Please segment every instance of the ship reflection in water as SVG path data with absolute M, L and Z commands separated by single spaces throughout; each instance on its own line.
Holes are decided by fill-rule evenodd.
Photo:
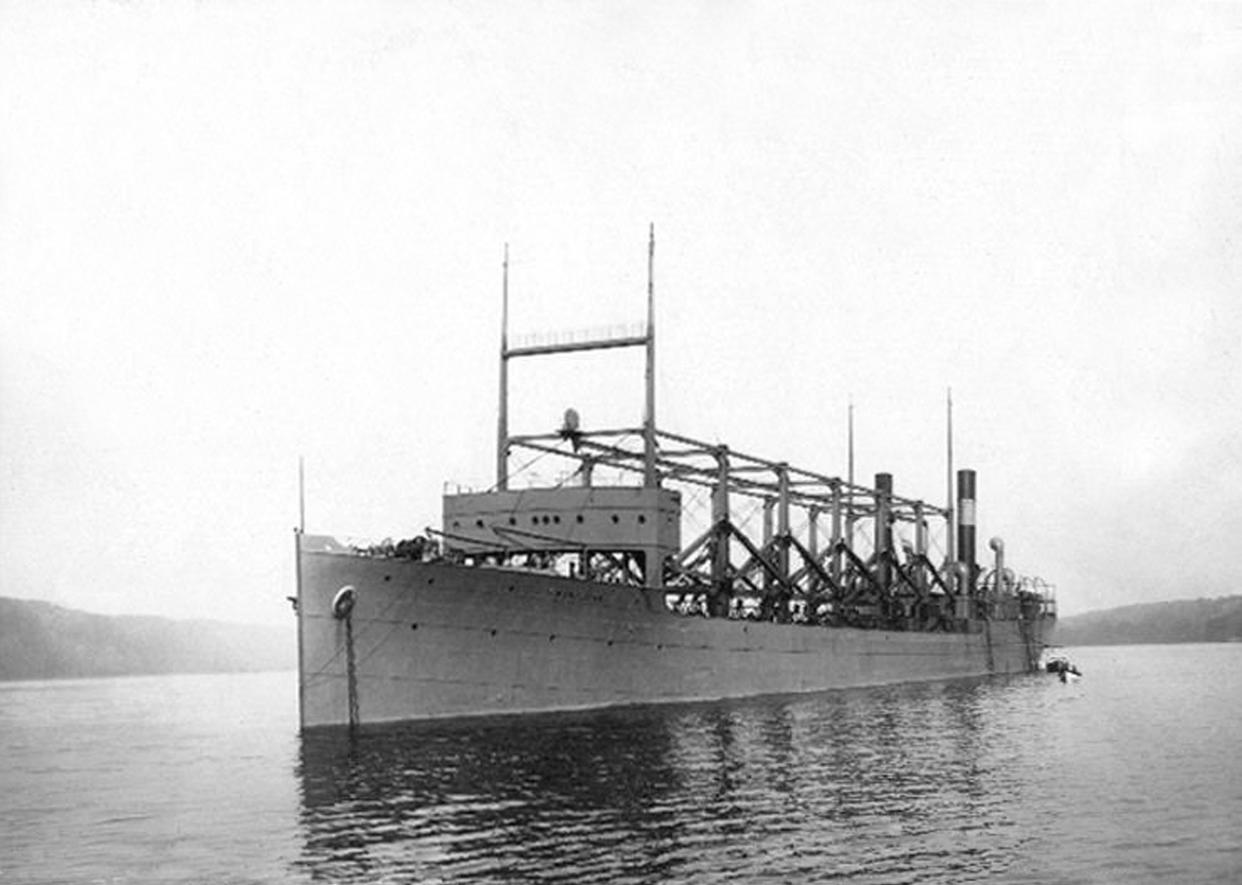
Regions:
M 305 735 L 300 758 L 304 851 L 299 871 L 327 881 L 451 880 L 692 881 L 730 877 L 811 880 L 848 876 L 864 881 L 957 881 L 1005 872 L 1023 852 L 1023 794 L 1033 780 L 1017 769 L 1030 764 L 1041 739 L 1038 711 L 996 710 L 1013 704 L 1006 696 L 1040 691 L 1029 676 L 1004 683 L 971 682 L 849 691 L 816 696 L 369 728 L 352 738 L 342 730 Z

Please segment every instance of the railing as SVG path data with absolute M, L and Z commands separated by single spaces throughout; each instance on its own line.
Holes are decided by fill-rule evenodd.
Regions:
M 571 330 L 562 330 L 528 333 L 510 337 L 509 348 L 513 350 L 548 347 L 555 347 L 593 342 L 617 341 L 645 337 L 647 333 L 646 323 L 630 323 Z

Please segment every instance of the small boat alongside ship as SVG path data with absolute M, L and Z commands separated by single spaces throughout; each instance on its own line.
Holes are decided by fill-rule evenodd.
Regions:
M 974 470 L 946 471 L 957 492 L 944 506 L 897 494 L 891 474 L 879 473 L 870 487 L 834 476 L 657 429 L 654 398 L 655 339 L 651 238 L 648 249 L 647 321 L 643 327 L 600 335 L 529 339 L 512 345 L 508 333 L 508 257 L 504 264 L 495 485 L 485 491 L 444 494 L 442 526 L 397 544 L 353 545 L 329 536 L 296 532 L 300 719 L 303 729 L 453 716 L 531 712 L 749 696 L 1036 671 L 1057 616 L 1051 587 L 1005 566 L 1003 542 L 993 537 L 991 567 L 977 563 Z M 512 360 L 625 347 L 645 349 L 646 406 L 640 426 L 586 430 L 572 408 L 559 428 L 543 433 L 513 435 L 508 426 L 508 367 Z M 518 450 L 561 463 L 566 481 L 526 487 L 509 467 Z M 703 497 L 710 502 L 704 528 L 688 538 L 686 505 Z M 762 529 L 748 530 L 742 511 L 762 512 Z M 930 538 L 939 529 L 945 554 L 934 561 Z
M 1048 653 L 1044 660 L 1043 669 L 1050 674 L 1057 675 L 1062 683 L 1079 680 L 1083 675 L 1076 665 L 1063 653 Z

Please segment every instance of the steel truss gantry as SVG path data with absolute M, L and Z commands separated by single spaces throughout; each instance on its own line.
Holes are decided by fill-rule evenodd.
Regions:
M 627 441 L 645 438 L 645 427 L 586 432 L 568 422 L 558 432 L 507 437 L 508 445 L 577 462 L 568 482 L 591 486 L 596 469 L 606 468 L 647 478 L 650 468 L 658 485 L 700 487 L 710 491 L 711 513 L 709 527 L 663 563 L 662 583 L 669 593 L 685 596 L 688 604 L 705 606 L 705 614 L 724 615 L 744 602 L 754 605 L 760 618 L 792 618 L 865 625 L 899 621 L 931 625 L 951 615 L 952 588 L 944 567 L 938 567 L 928 556 L 929 520 L 951 518 L 947 509 L 892 493 L 891 476 L 879 474 L 874 488 L 677 434 L 653 430 L 654 447 L 626 446 Z M 751 537 L 733 516 L 737 498 L 758 500 L 764 513 L 762 537 Z M 912 524 L 915 542 L 902 548 L 894 543 L 894 524 Z M 870 552 L 854 540 L 866 529 Z M 793 528 L 805 524 L 801 534 Z
M 711 616 L 731 613 L 740 604 L 758 604 L 760 617 L 791 618 L 865 626 L 891 625 L 930 630 L 975 616 L 979 568 L 974 562 L 973 491 L 969 502 L 970 524 L 955 525 L 952 495 L 944 507 L 894 494 L 891 474 L 877 474 L 875 488 L 656 429 L 655 417 L 654 226 L 647 244 L 646 327 L 599 335 L 543 337 L 511 346 L 508 329 L 509 257 L 506 245 L 503 272 L 496 490 L 509 489 L 509 455 L 514 447 L 576 460 L 576 482 L 591 486 L 595 468 L 605 467 L 640 476 L 643 487 L 683 484 L 711 490 L 711 519 L 707 530 L 662 563 L 644 562 L 641 583 L 679 594 Z M 645 404 L 642 427 L 582 432 L 575 412 L 568 410 L 564 428 L 549 434 L 511 435 L 508 421 L 508 364 L 511 359 L 626 347 L 645 349 Z M 762 537 L 753 539 L 734 518 L 730 502 L 738 496 L 760 500 L 764 515 Z M 929 521 L 944 519 L 945 556 L 939 567 L 929 557 Z M 913 525 L 913 544 L 894 544 L 894 524 Z M 635 574 L 632 555 L 618 551 L 617 574 Z M 807 531 L 802 537 L 792 530 L 792 514 L 805 510 Z M 954 549 L 954 536 L 969 532 L 969 544 Z M 870 552 L 857 542 L 860 531 L 870 542 Z M 642 447 L 626 447 L 635 438 Z

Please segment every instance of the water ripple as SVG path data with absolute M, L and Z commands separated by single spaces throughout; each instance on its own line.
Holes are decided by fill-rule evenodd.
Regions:
M 0 883 L 179 883 L 616 882 L 1087 883 L 1242 882 L 1242 759 L 1235 746 L 1242 729 L 1242 645 L 1079 650 L 1074 657 L 1088 675 L 1077 685 L 1036 677 L 575 714 L 431 723 L 297 737 L 294 674 L 146 678 L 0 685 Z
M 300 758 L 305 846 L 300 866 L 342 882 L 425 875 L 431 865 L 455 880 L 630 881 L 760 880 L 957 881 L 1002 872 L 1024 838 L 1006 810 L 1024 787 L 1012 769 L 997 762 L 1009 748 L 988 717 L 989 688 L 977 682 L 714 704 L 377 728 L 359 734 L 317 733 L 303 739 Z

